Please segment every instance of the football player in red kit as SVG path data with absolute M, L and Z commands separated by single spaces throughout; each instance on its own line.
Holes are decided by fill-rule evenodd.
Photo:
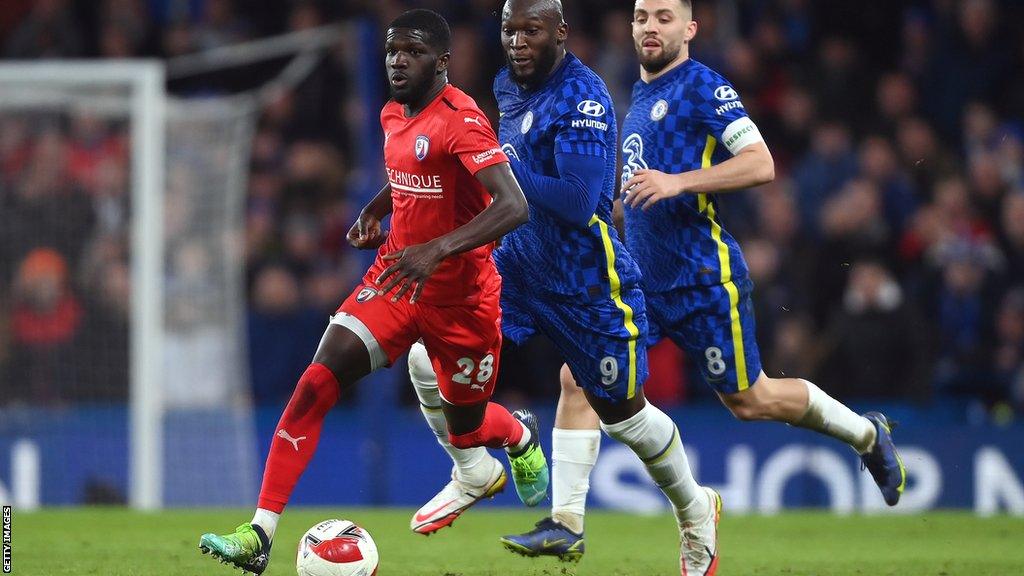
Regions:
M 455 447 L 483 446 L 506 449 L 514 467 L 533 464 L 536 476 L 547 478 L 547 465 L 540 448 L 535 417 L 527 412 L 513 414 L 489 400 L 496 380 L 501 342 L 500 279 L 491 256 L 494 242 L 528 218 L 527 203 L 488 121 L 471 98 L 446 82 L 451 32 L 442 16 L 427 10 L 412 10 L 398 17 L 387 29 L 385 62 L 392 98 L 381 111 L 387 184 L 363 210 L 347 236 L 350 243 L 360 249 L 378 249 L 378 256 L 361 283 L 333 316 L 311 364 L 302 375 L 278 425 L 266 464 L 257 510 L 251 522 L 226 535 L 204 534 L 199 549 L 256 575 L 265 571 L 276 525 L 298 479 L 314 454 L 324 417 L 338 399 L 340 391 L 376 369 L 388 366 L 418 340 L 423 341 L 440 382 L 440 408 L 448 422 L 448 443 Z M 502 466 L 480 496 L 500 492 L 507 480 Z M 382 231 L 381 220 L 391 213 L 391 232 Z

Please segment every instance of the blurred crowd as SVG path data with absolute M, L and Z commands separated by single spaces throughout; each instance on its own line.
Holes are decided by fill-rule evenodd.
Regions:
M 775 156 L 777 180 L 757 190 L 723 197 L 724 226 L 741 240 L 754 281 L 761 355 L 767 372 L 809 377 L 842 399 L 879 398 L 920 403 L 944 402 L 985 418 L 1024 412 L 1024 5 L 994 0 L 812 2 L 808 0 L 696 0 L 694 9 L 700 32 L 691 47 L 692 55 L 730 78 Z M 83 116 L 43 123 L 0 117 L 0 366 L 5 386 L 35 400 L 76 399 L 63 383 L 80 376 L 25 373 L 70 365 L 47 360 L 75 353 L 84 359 L 127 353 L 127 151 L 124 125 Z M 351 122 L 356 104 L 350 81 L 364 67 L 381 66 L 380 57 L 353 64 L 334 49 L 304 83 L 275 95 L 263 109 L 253 143 L 246 209 L 247 330 L 254 395 L 259 402 L 282 402 L 309 358 L 327 318 L 362 272 L 364 262 L 343 241 L 365 192 L 354 190 L 360 135 Z M 497 121 L 489 84 L 503 57 L 498 43 L 500 0 L 349 1 L 189 0 L 8 0 L 0 17 L 0 47 L 5 58 L 167 58 L 345 19 L 368 18 L 380 27 L 410 5 L 436 8 L 453 22 L 452 81 L 470 93 Z M 638 74 L 630 33 L 631 6 L 628 1 L 564 0 L 570 31 L 569 48 L 598 71 L 610 87 L 621 118 Z M 559 357 L 543 340 L 509 353 L 499 389 L 526 400 L 553 397 Z M 665 342 L 653 350 L 649 396 L 664 405 L 678 404 L 709 395 L 682 354 Z M 174 80 L 171 90 L 188 95 L 252 88 L 251 73 Z M 123 364 L 115 375 L 96 369 L 94 384 L 74 388 L 92 399 L 123 396 L 127 378 Z

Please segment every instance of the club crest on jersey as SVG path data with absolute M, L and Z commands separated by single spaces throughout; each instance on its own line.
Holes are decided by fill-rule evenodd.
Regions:
M 731 86 L 725 85 L 719 87 L 715 90 L 714 94 L 717 99 L 721 101 L 730 101 L 735 100 L 739 97 L 737 93 Z
M 653 106 L 650 113 L 650 117 L 652 121 L 659 121 L 665 117 L 667 113 L 668 109 L 668 103 L 665 99 L 661 99 L 656 102 Z
M 364 288 L 359 291 L 356 297 L 356 301 L 360 303 L 364 303 L 374 298 L 377 294 L 377 290 L 370 288 Z
M 428 137 L 424 135 L 420 135 L 415 139 L 414 148 L 414 152 L 417 160 L 422 161 L 427 155 L 429 150 L 430 142 Z
M 520 129 L 521 133 L 525 135 L 529 131 L 533 124 L 534 116 L 532 111 L 526 111 L 528 112 L 524 115 Z

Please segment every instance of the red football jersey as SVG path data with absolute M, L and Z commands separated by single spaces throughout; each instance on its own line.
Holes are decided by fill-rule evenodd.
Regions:
M 384 153 L 385 165 L 392 192 L 393 209 L 390 233 L 376 260 L 365 276 L 365 282 L 374 286 L 381 272 L 396 261 L 382 261 L 382 255 L 437 238 L 467 223 L 490 204 L 491 196 L 474 175 L 480 169 L 509 160 L 501 150 L 490 124 L 473 99 L 454 86 L 448 86 L 414 118 L 406 118 L 402 104 L 390 100 L 381 111 L 381 124 L 385 135 Z M 482 286 L 499 279 L 492 257 L 493 243 L 445 259 L 427 280 L 418 302 L 436 305 L 477 304 Z

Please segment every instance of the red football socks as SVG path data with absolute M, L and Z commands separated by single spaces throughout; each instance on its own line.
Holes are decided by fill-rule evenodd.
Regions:
M 266 463 L 258 503 L 259 507 L 279 514 L 283 511 L 297 482 L 316 450 L 323 421 L 327 413 L 339 399 L 340 387 L 332 372 L 325 365 L 314 363 L 309 365 L 299 380 L 294 392 L 278 423 Z
M 449 441 L 453 446 L 464 449 L 479 446 L 485 446 L 491 448 L 501 448 L 518 445 L 522 439 L 523 433 L 523 426 L 500 404 L 489 402 L 487 406 L 482 424 L 474 431 L 465 434 L 457 435 L 449 434 Z

